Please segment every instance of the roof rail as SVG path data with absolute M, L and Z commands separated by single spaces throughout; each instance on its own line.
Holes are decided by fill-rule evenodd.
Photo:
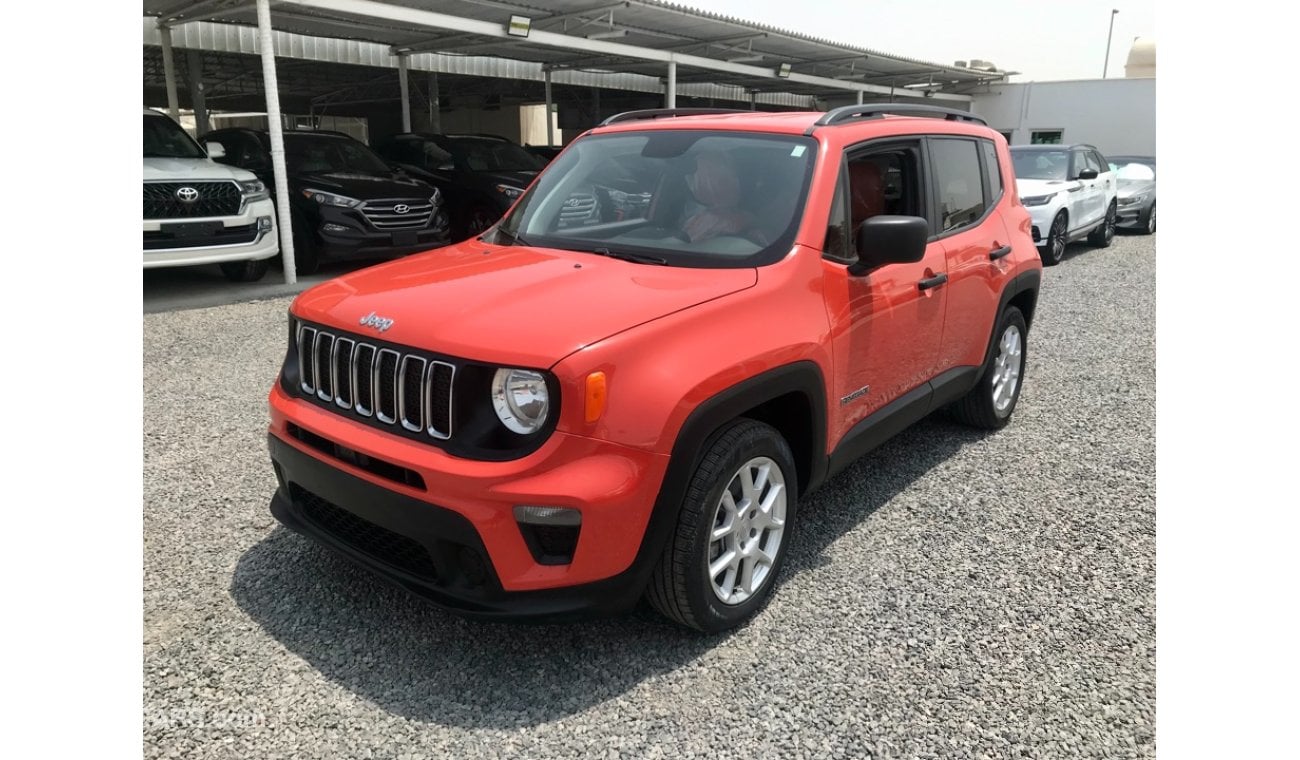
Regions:
M 598 125 L 602 127 L 617 123 L 628 121 L 669 117 L 742 113 L 752 113 L 752 111 L 737 109 L 701 108 L 660 108 L 629 111 L 614 115 L 606 119 Z
M 942 117 L 946 120 L 959 121 L 967 121 L 987 126 L 987 121 L 969 112 L 936 106 L 917 104 L 863 104 L 839 107 L 828 111 L 815 122 L 805 134 L 809 134 L 818 127 L 836 125 L 852 120 L 878 118 L 889 115 Z

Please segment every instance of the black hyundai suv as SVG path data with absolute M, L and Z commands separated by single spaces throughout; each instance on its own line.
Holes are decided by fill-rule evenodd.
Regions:
M 289 184 L 296 267 L 300 274 L 317 272 L 323 259 L 395 257 L 442 246 L 450 242 L 448 217 L 438 188 L 389 165 L 361 142 L 343 133 L 322 131 L 285 131 L 285 160 Z M 254 172 L 274 194 L 268 134 L 261 129 L 231 128 L 209 131 L 201 140 L 221 143 L 226 153 L 219 161 Z
M 390 162 L 399 165 L 412 175 L 425 180 L 442 190 L 448 200 L 453 235 L 459 240 L 479 234 L 500 219 L 547 163 L 505 137 L 482 134 L 459 134 L 401 133 L 375 143 L 376 151 Z

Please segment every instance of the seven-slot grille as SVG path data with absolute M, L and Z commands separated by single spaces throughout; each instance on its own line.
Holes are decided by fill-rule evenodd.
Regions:
M 376 345 L 305 325 L 299 325 L 296 338 L 300 384 L 302 393 L 386 425 L 399 425 L 407 431 L 446 441 L 451 435 L 451 399 L 455 365 Z
M 361 205 L 360 210 L 369 222 L 378 229 L 398 229 L 421 228 L 427 226 L 433 213 L 433 206 L 428 199 L 386 199 L 367 201 Z
M 232 216 L 239 213 L 242 202 L 242 188 L 234 181 L 209 181 L 205 182 L 143 182 L 143 218 L 148 219 L 164 219 Z M 183 188 L 190 188 L 198 194 L 191 202 L 182 201 L 177 194 Z

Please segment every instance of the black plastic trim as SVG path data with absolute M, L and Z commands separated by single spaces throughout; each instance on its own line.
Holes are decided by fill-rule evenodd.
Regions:
M 609 117 L 600 123 L 599 127 L 630 121 L 647 120 L 669 117 L 734 114 L 745 113 L 752 113 L 751 111 L 736 109 L 708 108 L 660 108 L 658 109 L 646 109 L 623 112 Z
M 988 122 L 972 113 L 955 109 L 917 104 L 881 104 L 862 104 L 839 107 L 828 111 L 805 131 L 804 135 L 811 135 L 818 128 L 828 126 L 836 126 L 846 122 L 865 119 L 881 118 L 887 115 L 943 117 L 947 121 L 965 121 L 986 126 Z

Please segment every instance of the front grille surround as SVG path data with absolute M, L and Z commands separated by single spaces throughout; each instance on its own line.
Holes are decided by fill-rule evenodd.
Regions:
M 396 427 L 437 440 L 449 440 L 452 434 L 452 410 L 455 364 L 377 345 L 299 322 L 295 336 L 299 389 L 303 394 L 385 425 Z
M 143 186 L 143 218 L 151 220 L 158 219 L 184 219 L 237 216 L 242 212 L 244 203 L 243 189 L 239 183 L 233 180 L 211 180 L 190 182 L 164 181 L 144 181 Z M 188 204 L 178 199 L 176 192 L 185 186 L 198 191 L 198 199 Z
M 417 229 L 427 227 L 435 210 L 428 198 L 423 199 L 381 199 L 364 201 L 359 208 L 362 214 L 373 227 L 382 230 Z M 400 205 L 408 207 L 405 212 L 399 213 L 395 210 Z

